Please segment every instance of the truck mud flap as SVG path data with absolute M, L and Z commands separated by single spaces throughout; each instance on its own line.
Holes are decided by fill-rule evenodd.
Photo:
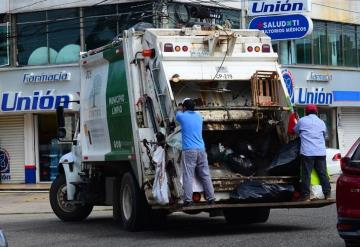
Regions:
M 257 207 L 274 208 L 318 208 L 330 205 L 337 201 L 334 199 L 329 199 L 325 200 L 301 201 L 285 202 L 261 203 L 217 203 L 213 205 L 202 204 L 196 205 L 189 207 L 183 208 L 180 206 L 177 207 L 175 206 L 165 208 L 170 212 L 197 211 L 210 211 L 214 209 L 237 208 L 253 208 Z M 153 206 L 152 209 L 164 209 L 164 207 L 158 206 Z

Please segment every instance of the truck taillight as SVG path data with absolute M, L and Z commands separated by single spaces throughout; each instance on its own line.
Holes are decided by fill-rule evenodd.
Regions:
M 256 51 L 254 52 L 260 52 L 260 47 L 258 46 L 256 46 L 254 50 Z
M 269 44 L 263 44 L 262 47 L 262 52 L 264 53 L 268 53 L 272 50 L 271 49 Z
M 252 52 L 253 51 L 253 47 L 252 46 L 248 46 L 247 49 L 248 52 Z
M 180 52 L 181 51 L 181 47 L 179 46 L 175 46 L 175 50 L 176 52 Z
M 164 52 L 173 52 L 174 51 L 173 44 L 169 43 L 165 43 L 164 46 Z
M 143 50 L 142 53 L 143 57 L 149 57 L 153 58 L 155 55 L 155 49 L 145 49 L 147 50 Z
M 188 46 L 183 46 L 182 49 L 185 53 L 186 52 L 188 51 Z

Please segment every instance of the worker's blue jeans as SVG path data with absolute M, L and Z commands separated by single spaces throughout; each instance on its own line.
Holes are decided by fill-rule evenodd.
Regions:
M 206 200 L 210 201 L 215 199 L 213 186 L 210 174 L 206 152 L 203 150 L 198 150 L 194 149 L 192 150 L 184 150 L 182 153 L 182 159 L 183 181 L 183 187 L 184 193 L 183 198 L 184 202 L 191 202 L 193 193 L 193 180 L 195 173 L 200 180 L 203 186 Z
M 314 168 L 318 175 L 322 188 L 324 195 L 330 195 L 331 190 L 331 186 L 327 175 L 326 168 L 326 156 L 307 156 L 301 155 L 301 184 L 302 196 L 305 197 L 309 197 L 310 195 L 310 185 L 311 173 L 313 169 Z

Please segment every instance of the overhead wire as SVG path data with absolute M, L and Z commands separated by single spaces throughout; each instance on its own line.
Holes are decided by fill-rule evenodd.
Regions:
M 341 11 L 344 11 L 352 13 L 360 14 L 360 12 L 352 10 L 328 5 L 319 3 L 313 3 L 311 4 L 334 9 Z M 41 23 L 46 24 L 47 24 L 64 22 L 69 21 L 72 19 L 77 20 L 75 19 L 79 19 L 82 17 L 73 17 L 75 18 L 70 18 L 58 20 L 59 19 L 52 20 L 48 20 Z M 214 0 L 207 1 L 201 0 L 188 0 L 192 3 L 196 3 L 198 4 L 209 3 L 216 4 L 216 5 L 224 7 L 224 5 Z M 12 11 L 24 8 L 27 6 L 31 6 L 44 2 L 48 1 L 46 0 L 42 0 L 31 4 L 17 8 L 13 9 Z M 149 1 L 148 3 L 144 3 L 137 5 L 133 6 L 129 6 L 129 8 L 134 8 L 149 5 L 147 4 L 152 4 L 156 1 Z M 117 16 L 117 17 L 131 13 L 132 12 L 124 12 L 114 15 L 108 15 L 111 16 Z M 360 19 L 360 15 L 359 18 L 351 18 L 345 19 L 348 21 L 355 22 L 359 20 Z M 110 0 L 102 0 L 95 4 L 95 6 L 102 3 L 109 1 Z M 17 36 L 15 35 L 6 35 L 6 38 L 14 38 Z M 221 2 L 235 2 L 237 1 L 229 0 L 225 0 Z M 86 21 L 80 21 L 80 24 L 88 22 Z M 4 37 L 4 35 L 0 35 L 0 39 Z M 74 1 L 77 2 L 81 2 L 85 0 L 81 0 L 79 1 Z M 36 32 L 33 32 L 32 35 L 36 35 Z M 70 4 L 75 2 L 70 2 L 72 3 L 67 3 L 65 4 Z M 45 33 L 50 33 L 54 31 L 49 31 L 51 32 L 47 32 Z M 250 1 L 256 1 L 254 0 L 247 0 Z M 104 17 L 102 16 L 95 16 L 98 17 Z M 65 30 L 61 30 L 59 31 L 63 31 Z M 60 6 L 60 3 L 59 5 L 56 6 Z
M 100 17 L 106 18 L 119 17 L 125 15 L 132 14 L 136 14 L 140 12 L 133 12 L 129 11 L 131 12 L 124 12 L 116 14 L 94 16 L 92 17 L 83 17 L 83 18 L 78 16 L 76 17 L 64 18 L 60 19 L 48 20 L 40 21 L 36 23 L 34 22 L 28 22 L 37 25 L 49 25 L 57 23 L 65 22 L 69 22 L 72 20 L 76 20 L 81 19 L 80 24 L 84 24 L 85 23 L 93 21 L 91 20 L 86 20 L 86 18 L 102 18 Z M 23 35 L 15 35 L 9 34 L 1 35 L 0 33 L 0 38 L 4 38 L 13 39 L 20 36 L 22 37 L 26 36 L 27 37 L 32 35 L 41 34 L 45 34 L 57 32 L 61 31 L 65 31 L 67 29 L 63 28 L 58 30 L 54 30 L 43 32 L 39 32 L 43 27 L 39 27 L 39 29 L 37 29 L 29 34 Z M 152 4 L 157 1 L 148 1 L 150 2 L 146 2 L 133 6 L 129 6 L 129 8 L 136 8 L 141 7 Z M 194 2 L 198 3 L 204 1 L 198 0 L 191 0 Z M 144 18 L 150 17 L 153 16 L 154 18 L 154 15 L 148 15 L 141 17 Z M 25 22 L 23 23 L 18 23 L 18 25 L 28 24 Z M 69 30 L 76 29 L 78 28 L 67 28 Z M 104 0 L 97 3 L 98 4 L 105 2 Z M 173 19 L 174 23 L 175 22 L 177 21 Z M 79 2 L 81 1 L 77 1 L 75 2 Z M 142 10 L 140 13 L 143 12 Z M 105 0 L 108 1 L 110 0 Z M 66 3 L 69 4 L 71 3 Z M 106 21 L 108 20 L 103 20 Z
M 13 9 L 11 11 L 12 12 L 16 10 L 25 9 L 23 8 L 31 7 L 38 4 L 48 1 L 49 0 L 39 0 L 39 1 L 26 5 Z M 10 12 L 10 10 L 8 11 Z

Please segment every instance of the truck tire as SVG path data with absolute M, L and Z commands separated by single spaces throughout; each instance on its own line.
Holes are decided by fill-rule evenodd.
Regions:
M 224 213 L 225 219 L 228 224 L 235 225 L 249 224 L 256 223 L 264 223 L 268 220 L 270 212 L 270 208 L 233 208 L 229 209 L 224 209 Z
M 119 199 L 120 207 L 120 213 L 124 228 L 129 231 L 136 231 L 144 229 L 149 222 L 150 210 L 148 205 L 144 193 L 140 189 L 133 176 L 129 171 L 123 175 L 121 182 L 120 191 L 120 201 Z
M 50 203 L 53 211 L 60 220 L 67 221 L 81 221 L 87 218 L 93 209 L 93 205 L 89 204 L 83 205 L 85 206 L 79 205 L 73 205 L 69 204 L 67 200 L 66 187 L 66 179 L 64 174 L 59 174 L 52 184 L 50 190 L 49 199 L 50 197 Z

